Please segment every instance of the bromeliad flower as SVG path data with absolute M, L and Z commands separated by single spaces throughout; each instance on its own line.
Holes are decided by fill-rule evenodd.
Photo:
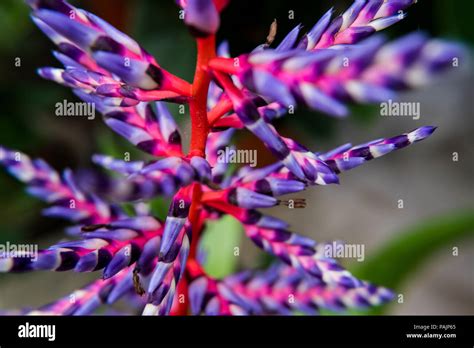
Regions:
M 338 184 L 340 174 L 373 159 L 428 138 L 436 127 L 424 126 L 404 134 L 355 146 L 347 144 L 327 152 L 314 152 L 294 140 L 281 136 L 272 123 L 300 104 L 337 117 L 347 116 L 347 102 L 373 103 L 394 99 L 397 91 L 426 83 L 461 57 L 461 48 L 455 44 L 431 39 L 417 32 L 387 45 L 384 38 L 373 34 L 403 19 L 405 10 L 416 0 L 358 0 L 344 13 L 334 18 L 332 9 L 309 31 L 302 35 L 302 26 L 295 27 L 275 48 L 271 47 L 276 23 L 266 43 L 247 54 L 231 58 L 226 42 L 216 49 L 215 36 L 220 24 L 220 13 L 228 5 L 226 0 L 194 0 L 176 1 L 184 12 L 184 21 L 197 43 L 197 59 L 194 81 L 189 83 L 167 71 L 139 44 L 101 19 L 62 0 L 28 0 L 34 22 L 56 45 L 55 57 L 63 64 L 63 68 L 40 68 L 39 75 L 71 88 L 77 97 L 96 106 L 110 128 L 155 159 L 127 161 L 104 155 L 93 155 L 93 163 L 121 175 L 102 181 L 101 189 L 95 192 L 92 185 L 84 185 L 84 175 L 66 169 L 61 175 L 42 160 L 30 158 L 20 152 L 0 147 L 0 164 L 27 186 L 27 192 L 49 203 L 44 215 L 68 219 L 74 224 L 66 230 L 73 239 L 60 242 L 27 257 L 1 257 L 1 272 L 49 271 L 102 272 L 101 278 L 70 295 L 38 309 L 26 309 L 21 313 L 79 315 L 93 313 L 100 305 L 110 305 L 125 296 L 144 315 L 201 313 L 213 315 L 318 313 L 320 309 L 339 311 L 375 306 L 393 299 L 392 291 L 358 279 L 325 252 L 325 245 L 289 230 L 289 223 L 260 211 L 280 204 L 304 209 L 307 201 L 297 198 L 285 200 L 281 196 L 301 192 L 310 186 Z M 218 280 L 205 273 L 199 251 L 199 242 L 207 223 L 228 214 L 241 222 L 247 235 L 257 246 L 278 260 L 268 270 L 243 272 Z M 244 128 L 255 134 L 276 158 L 276 163 L 263 167 L 235 167 L 220 159 L 218 152 L 230 147 L 234 132 Z M 184 153 L 179 129 L 167 107 L 167 102 L 189 105 L 192 131 L 188 154 Z M 146 201 L 158 196 L 172 197 L 165 222 L 152 216 Z M 125 211 L 122 204 L 131 201 L 134 212 Z

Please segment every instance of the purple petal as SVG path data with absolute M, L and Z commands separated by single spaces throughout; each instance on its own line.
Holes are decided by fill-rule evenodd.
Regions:
M 216 33 L 219 27 L 220 23 L 220 19 L 219 14 L 212 0 L 187 0 L 187 5 L 185 9 L 185 18 L 184 20 L 194 35 L 199 37 L 206 36 Z

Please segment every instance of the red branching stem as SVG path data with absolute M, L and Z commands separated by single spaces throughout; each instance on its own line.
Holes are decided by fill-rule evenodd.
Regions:
M 209 131 L 209 127 L 207 111 L 207 99 L 211 77 L 208 71 L 208 63 L 216 56 L 215 41 L 215 36 L 212 35 L 206 38 L 197 38 L 197 59 L 195 75 L 192 89 L 193 95 L 190 101 L 190 108 L 192 128 L 190 150 L 189 156 L 205 156 L 205 147 Z M 193 230 L 193 235 L 190 253 L 190 258 L 193 259 L 196 252 L 195 250 L 199 232 L 202 226 L 199 226 L 199 222 L 200 202 L 202 194 L 202 190 L 200 184 L 194 184 L 192 201 L 190 213 L 190 220 Z
M 235 100 L 240 100 L 245 99 L 245 96 L 243 92 L 238 88 L 235 85 L 229 75 L 218 71 L 214 71 L 213 73 L 217 80 L 220 84 L 232 102 L 235 102 Z
M 188 82 L 174 75 L 163 69 L 162 72 L 164 78 L 161 88 L 166 91 L 173 92 L 185 97 L 189 97 L 192 96 L 192 85 Z
M 201 207 L 202 196 L 203 192 L 200 184 L 195 183 L 193 189 L 193 194 L 192 201 L 190 209 L 189 217 L 192 227 L 192 237 L 189 256 L 188 256 L 190 260 L 194 260 L 196 256 L 197 251 L 197 247 L 200 235 L 203 228 L 203 224 L 201 223 L 199 215 L 200 215 Z
M 189 156 L 205 156 L 205 150 L 209 129 L 207 110 L 207 101 L 210 81 L 211 77 L 208 71 L 208 64 L 216 55 L 215 40 L 215 36 L 212 35 L 206 38 L 197 38 L 197 59 L 195 75 L 192 89 L 193 95 L 190 101 L 190 108 L 192 128 L 190 150 Z M 192 246 L 190 252 L 190 258 L 194 258 L 196 245 L 200 228 L 199 221 L 200 202 L 202 194 L 202 190 L 200 184 L 194 184 L 192 201 L 190 213 L 190 220 L 193 230 Z
M 227 58 L 219 57 L 213 59 L 209 62 L 209 66 L 211 69 L 223 72 L 230 74 L 237 74 L 241 69 L 239 65 L 239 60 L 235 60 L 234 58 Z
M 216 122 L 223 116 L 227 113 L 233 110 L 233 105 L 231 100 L 226 96 L 225 96 L 209 111 L 208 116 L 208 122 L 211 128 L 215 122 Z
M 207 111 L 207 100 L 211 76 L 209 75 L 208 68 L 209 61 L 216 56 L 215 39 L 215 35 L 197 39 L 197 59 L 194 79 L 191 90 L 191 97 L 189 101 L 191 120 L 191 139 L 189 157 L 197 156 L 204 157 L 206 144 L 209 131 L 209 127 Z M 190 250 L 188 258 L 188 262 L 194 262 L 200 233 L 203 227 L 199 219 L 201 208 L 202 189 L 200 183 L 194 183 L 189 218 L 192 228 L 192 234 Z M 178 284 L 178 294 L 186 294 L 185 304 L 178 303 L 173 309 L 172 315 L 186 315 L 188 311 L 188 286 L 186 281 L 183 277 Z
M 184 95 L 175 92 L 158 90 L 148 91 L 138 90 L 134 93 L 140 98 L 141 101 L 154 101 L 166 99 L 170 99 L 182 97 L 184 98 Z
M 190 102 L 190 110 L 192 127 L 190 152 L 189 156 L 199 156 L 204 157 L 205 151 L 205 147 L 209 130 L 209 126 L 207 116 L 207 101 L 209 86 L 211 78 L 208 72 L 208 65 L 210 60 L 214 58 L 216 54 L 215 47 L 215 36 L 213 35 L 206 38 L 197 38 L 197 60 L 195 74 L 192 89 L 192 96 Z
M 244 128 L 244 125 L 237 115 L 235 113 L 225 117 L 217 119 L 215 123 L 211 124 L 213 128 L 221 128 L 225 129 L 229 128 L 240 129 Z

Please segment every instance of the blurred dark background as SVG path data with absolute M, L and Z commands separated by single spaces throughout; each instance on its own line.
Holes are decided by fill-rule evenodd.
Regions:
M 41 157 L 58 169 L 69 167 L 74 169 L 91 166 L 90 155 L 100 152 L 135 151 L 128 143 L 111 132 L 98 117 L 93 120 L 54 117 L 54 104 L 65 99 L 74 100 L 73 94 L 67 89 L 39 78 L 35 69 L 45 66 L 61 66 L 50 53 L 54 46 L 30 21 L 28 7 L 20 0 L 1 0 L 0 7 L 0 97 L 2 110 L 0 118 L 0 143 L 11 148 L 20 150 L 34 157 Z M 173 1 L 133 0 L 85 0 L 70 2 L 96 14 L 130 35 L 155 56 L 160 64 L 180 77 L 191 80 L 194 69 L 195 44 L 178 17 L 178 8 Z M 247 52 L 265 41 L 270 23 L 276 18 L 278 23 L 277 43 L 295 26 L 301 23 L 308 29 L 333 5 L 338 14 L 351 5 L 350 0 L 328 1 L 276 1 L 234 0 L 223 14 L 218 40 L 229 40 L 232 56 Z M 302 109 L 291 117 L 283 118 L 278 124 L 284 134 L 294 136 L 313 148 L 326 149 L 347 141 L 361 142 L 406 131 L 416 126 L 413 121 L 385 124 L 371 106 L 356 106 L 349 120 L 341 121 Z M 4 173 L 0 173 L 0 241 L 41 241 L 41 245 L 46 245 L 45 240 L 57 240 L 64 222 L 42 218 L 41 211 L 44 204 L 26 195 L 21 185 Z M 384 32 L 389 37 L 394 38 L 413 31 L 422 30 L 434 36 L 463 42 L 470 50 L 474 41 L 472 26 L 473 2 L 469 0 L 423 0 L 408 10 L 407 18 Z M 447 80 L 445 86 L 426 90 L 420 94 L 407 94 L 408 99 L 425 100 L 421 110 L 439 111 L 445 104 L 441 98 L 452 95 L 456 109 L 449 108 L 443 118 L 446 123 L 445 147 L 432 145 L 431 152 L 419 152 L 419 156 L 439 156 L 446 149 L 445 157 L 460 145 L 467 151 L 462 156 L 472 159 L 472 143 L 466 131 L 472 130 L 472 75 L 464 71 L 461 75 Z M 457 191 L 446 188 L 452 195 L 451 202 L 447 197 L 446 206 L 426 210 L 425 218 L 440 214 L 463 209 L 472 203 L 472 166 L 465 164 L 455 174 L 467 179 L 464 189 L 457 175 L 452 179 L 446 174 L 446 182 L 455 181 L 462 187 Z M 338 225 L 328 221 L 319 226 L 319 231 L 309 231 L 314 225 L 307 211 L 288 216 L 289 221 L 295 222 L 301 233 L 317 237 L 322 234 L 326 238 L 347 236 L 347 226 L 340 226 L 339 232 L 333 232 Z M 393 217 L 377 222 L 388 229 L 379 235 L 381 245 L 385 241 L 384 237 L 404 226 L 417 222 L 420 211 L 413 211 L 410 218 Z M 356 180 L 372 170 L 389 175 L 396 167 L 385 167 L 381 164 L 355 175 L 353 187 L 364 187 Z M 358 227 L 366 233 L 354 238 L 364 241 L 379 230 L 376 221 L 371 221 Z M 348 190 L 338 200 L 334 198 L 335 207 L 352 208 L 340 202 L 360 204 L 347 198 L 361 193 Z M 412 176 L 411 184 L 403 186 L 413 193 L 422 178 Z M 398 179 L 387 176 L 382 181 L 378 176 L 374 179 L 381 186 Z M 4 292 L 5 297 L 16 288 L 15 281 L 8 278 L 9 285 Z M 472 262 L 468 277 L 467 291 L 473 291 Z M 344 214 L 330 217 L 337 220 L 342 216 L 351 225 L 351 212 Z M 451 136 L 450 130 L 456 127 L 464 128 L 464 133 Z M 404 165 L 404 156 L 411 154 L 409 150 L 398 157 L 398 164 Z M 422 125 L 440 119 L 435 116 L 430 120 L 422 119 Z M 21 58 L 21 67 L 15 67 L 15 58 Z M 324 200 L 333 197 L 324 191 L 321 194 Z M 186 123 L 186 116 L 176 114 L 182 123 Z M 294 19 L 287 18 L 290 10 L 294 12 Z M 422 191 L 414 196 L 427 198 Z M 416 151 L 410 159 L 415 163 Z M 6 277 L 2 276 L 0 282 L 7 282 Z M 362 219 L 361 215 L 353 215 L 355 219 Z M 373 244 L 373 250 L 377 250 L 379 244 Z M 315 192 L 316 201 L 322 197 Z M 472 300 L 467 307 L 472 311 Z M 442 185 L 446 183 L 436 182 L 432 185 Z M 425 185 L 424 190 L 431 190 L 430 186 Z M 55 293 L 65 293 L 62 288 Z M 394 188 L 395 195 L 401 190 Z M 423 175 L 433 173 L 426 170 Z M 445 197 L 443 191 L 438 198 Z

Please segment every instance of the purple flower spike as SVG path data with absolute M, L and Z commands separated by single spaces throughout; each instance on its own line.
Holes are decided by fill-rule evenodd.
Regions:
M 396 98 L 394 90 L 418 86 L 428 83 L 436 74 L 451 67 L 454 60 L 464 56 L 463 50 L 460 46 L 433 40 L 431 41 L 421 34 L 413 34 L 384 46 L 384 38 L 376 36 L 366 40 L 362 39 L 402 18 L 399 14 L 387 17 L 378 17 L 364 25 L 359 25 L 374 17 L 382 3 L 358 1 L 348 13 L 335 19 L 321 36 L 319 43 L 311 49 L 306 49 L 315 44 L 312 31 L 307 34 L 297 48 L 278 51 L 270 49 L 257 51 L 238 57 L 239 64 L 235 65 L 232 59 L 216 58 L 215 69 L 237 76 L 241 84 L 257 95 L 287 107 L 295 107 L 295 100 L 312 108 L 337 117 L 342 117 L 348 115 L 348 110 L 344 103 L 348 100 L 361 103 L 377 103 Z M 256 117 L 244 111 L 237 104 L 234 109 L 243 125 L 248 126 Z M 228 126 L 239 128 L 234 116 L 222 118 L 215 126 L 216 128 Z M 324 17 L 321 28 L 326 24 L 328 17 Z M 321 29 L 318 27 L 314 35 L 318 36 Z M 229 96 L 238 104 L 232 92 Z M 399 6 L 408 6 L 410 2 L 405 2 Z M 385 6 L 383 12 L 391 11 Z M 349 45 L 357 41 L 358 45 Z M 266 107 L 261 105 L 262 112 Z
M 393 293 L 387 289 L 364 282 L 360 287 L 349 289 L 343 287 L 328 285 L 307 277 L 301 272 L 285 265 L 277 264 L 266 271 L 253 274 L 238 274 L 227 277 L 222 281 L 237 295 L 248 303 L 253 303 L 252 309 L 254 314 L 289 314 L 295 310 L 302 311 L 308 314 L 314 315 L 318 314 L 320 309 L 339 311 L 350 309 L 362 309 L 370 306 L 379 305 L 389 301 L 393 298 Z M 290 295 L 294 297 L 294 301 L 287 301 Z
M 119 217 L 123 216 L 123 212 L 116 207 L 113 207 L 105 203 L 96 197 L 88 196 L 78 188 L 74 182 L 73 173 L 69 171 L 65 171 L 62 179 L 58 173 L 44 161 L 38 159 L 32 160 L 23 153 L 0 147 L 0 165 L 6 167 L 10 173 L 21 181 L 28 185 L 27 191 L 31 194 L 49 203 L 54 206 L 43 211 L 45 215 L 59 217 L 82 223 L 99 223 L 108 222 Z
M 104 281 L 98 280 L 81 289 L 78 290 L 52 303 L 46 305 L 36 310 L 27 311 L 24 315 L 87 315 L 92 313 L 99 306 L 106 303 L 113 304 L 127 293 L 131 293 L 133 286 L 129 280 L 132 273 L 124 270 L 118 274 L 113 278 Z M 122 293 L 114 298 L 110 297 L 120 288 L 123 289 Z
M 337 173 L 354 168 L 370 160 L 384 155 L 388 153 L 405 147 L 429 137 L 436 129 L 436 127 L 426 126 L 392 138 L 383 139 L 371 142 L 366 145 L 361 145 L 353 147 L 349 144 L 324 154 L 318 156 L 322 160 Z

